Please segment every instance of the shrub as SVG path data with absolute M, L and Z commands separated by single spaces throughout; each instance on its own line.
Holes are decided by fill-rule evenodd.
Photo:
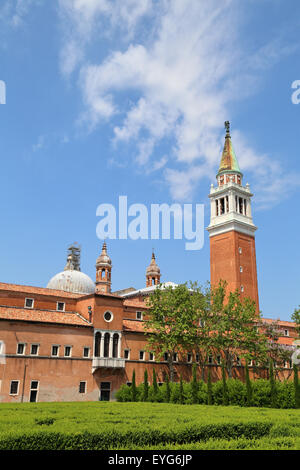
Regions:
M 212 405 L 213 403 L 213 394 L 211 378 L 211 374 L 210 367 L 208 371 L 207 388 L 207 403 L 208 405 Z
M 131 387 L 128 386 L 123 384 L 116 393 L 116 395 L 115 396 L 118 402 L 131 402 L 132 395 L 131 394 Z
M 147 370 L 145 370 L 144 375 L 143 392 L 142 397 L 142 401 L 147 401 L 149 392 L 148 374 Z
M 247 400 L 247 395 L 246 384 L 245 384 L 241 381 L 237 379 L 228 379 L 226 383 L 227 392 L 228 396 L 228 400 L 230 404 L 231 405 L 246 406 Z

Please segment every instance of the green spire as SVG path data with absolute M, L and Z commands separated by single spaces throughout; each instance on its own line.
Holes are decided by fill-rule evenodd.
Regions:
M 218 173 L 218 175 L 222 172 L 232 172 L 230 171 L 241 173 L 237 160 L 233 147 L 231 140 L 230 131 L 230 125 L 229 120 L 225 122 L 226 133 L 224 146 L 222 156 Z

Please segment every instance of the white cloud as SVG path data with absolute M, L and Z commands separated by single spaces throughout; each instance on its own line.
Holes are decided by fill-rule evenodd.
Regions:
M 108 1 L 59 0 L 62 10 L 75 30 L 65 43 L 63 53 L 71 49 L 63 68 L 64 73 L 69 74 L 81 63 L 79 82 L 85 107 L 82 118 L 93 130 L 104 121 L 110 120 L 114 126 L 113 144 L 126 143 L 135 145 L 135 161 L 147 171 L 164 168 L 163 175 L 173 197 L 179 199 L 189 199 L 202 178 L 214 178 L 216 166 L 219 162 L 222 146 L 220 137 L 223 133 L 223 122 L 231 117 L 229 110 L 234 101 L 243 99 L 256 91 L 264 71 L 279 61 L 282 56 L 291 53 L 294 48 L 288 47 L 277 37 L 261 45 L 255 52 L 247 50 L 240 39 L 240 9 L 236 0 L 209 0 L 164 0 L 157 2 L 146 0 Z M 249 144 L 241 133 L 235 132 L 233 138 L 241 168 L 256 174 L 261 200 L 265 204 L 277 202 L 278 192 L 273 185 L 267 184 L 267 175 L 271 173 L 274 181 L 282 176 L 282 167 L 267 155 L 261 155 Z M 108 34 L 117 26 L 127 32 L 129 45 L 109 53 L 100 63 L 89 63 L 85 48 L 97 33 L 97 25 L 101 18 L 109 21 Z M 162 158 L 158 147 L 167 140 L 173 143 L 167 160 Z M 143 36 L 135 35 L 137 25 L 147 16 L 143 24 L 146 32 Z M 133 101 L 124 103 L 119 97 L 124 92 L 135 97 Z M 79 38 L 83 43 L 78 47 Z

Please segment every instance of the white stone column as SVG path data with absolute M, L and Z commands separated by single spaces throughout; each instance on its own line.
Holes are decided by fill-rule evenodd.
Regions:
M 101 332 L 100 350 L 100 357 L 104 358 L 102 357 L 104 357 L 104 334 L 105 333 Z
M 250 198 L 247 198 L 247 216 L 251 218 L 252 217 L 251 208 L 251 203 Z
M 233 212 L 234 210 L 234 195 L 232 191 L 230 191 L 229 194 L 229 212 Z
M 117 354 L 119 359 L 121 356 L 121 343 L 122 337 L 121 333 L 119 333 L 118 338 L 118 352 Z

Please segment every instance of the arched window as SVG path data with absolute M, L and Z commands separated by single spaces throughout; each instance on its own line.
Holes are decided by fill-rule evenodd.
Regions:
M 110 339 L 110 335 L 109 333 L 105 333 L 104 338 L 104 357 L 109 357 L 109 347 Z
M 100 357 L 100 347 L 101 337 L 101 333 L 99 332 L 98 331 L 95 335 L 94 352 L 94 356 L 96 357 Z
M 118 356 L 118 346 L 119 336 L 116 332 L 113 336 L 113 358 L 117 358 Z

